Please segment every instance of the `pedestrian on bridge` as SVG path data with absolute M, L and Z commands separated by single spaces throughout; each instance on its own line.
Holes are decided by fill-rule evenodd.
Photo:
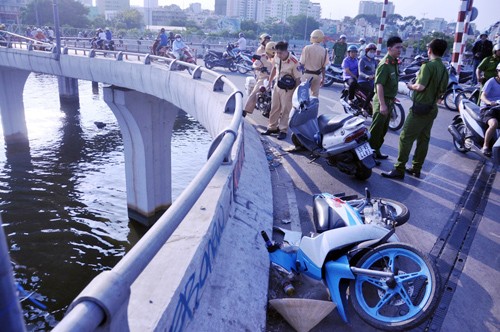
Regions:
M 405 172 L 419 178 L 423 164 L 427 155 L 433 123 L 438 113 L 437 103 L 446 90 L 448 82 L 448 73 L 441 59 L 447 48 L 447 42 L 443 39 L 433 39 L 427 47 L 427 53 L 430 61 L 422 65 L 416 80 L 415 84 L 407 83 L 409 89 L 414 91 L 414 101 L 402 130 L 399 141 L 399 150 L 397 162 L 394 165 L 394 169 L 386 173 L 382 172 L 382 176 L 387 178 L 404 179 Z M 416 140 L 416 145 L 411 168 L 406 167 L 413 144 Z
M 328 51 L 320 44 L 324 38 L 324 33 L 318 29 L 311 32 L 310 39 L 311 45 L 305 46 L 301 54 L 300 62 L 304 69 L 303 81 L 311 80 L 310 87 L 311 85 L 311 95 L 315 97 L 319 97 L 319 92 L 320 88 L 323 84 L 325 75 L 325 68 L 330 62 L 328 58 Z
M 373 120 L 369 130 L 371 136 L 369 140 L 370 145 L 374 150 L 374 157 L 377 159 L 387 159 L 389 155 L 381 154 L 380 149 L 383 144 L 385 136 L 388 130 L 390 119 L 390 112 L 393 108 L 394 100 L 398 91 L 398 82 L 399 76 L 398 61 L 402 48 L 402 41 L 400 37 L 396 36 L 392 36 L 387 41 L 387 54 L 382 58 L 377 67 L 375 75 L 375 95 L 373 103 Z
M 334 43 L 332 50 L 333 64 L 333 66 L 339 67 L 340 69 L 342 62 L 347 55 L 347 48 L 348 46 L 346 42 L 347 38 L 346 35 L 341 35 L 338 41 Z

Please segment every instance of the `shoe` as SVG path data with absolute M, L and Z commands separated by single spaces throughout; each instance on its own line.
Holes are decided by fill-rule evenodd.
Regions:
M 405 169 L 406 173 L 407 173 L 417 178 L 420 178 L 421 172 L 420 170 L 416 170 L 412 167 Z
M 278 140 L 284 140 L 286 138 L 287 134 L 284 132 L 280 132 L 277 137 Z
M 248 112 L 244 111 L 242 113 L 242 117 L 246 117 L 247 113 Z
M 491 157 L 492 154 L 490 149 L 486 147 L 484 147 L 481 149 L 481 153 L 482 152 L 484 156 L 489 157 Z
M 374 152 L 374 158 L 377 159 L 381 159 L 381 160 L 389 158 L 388 157 L 388 155 L 385 155 L 380 152 L 381 151 L 378 151 Z
M 399 171 L 401 170 L 394 169 L 389 172 L 382 172 L 381 175 L 386 178 L 396 179 L 400 179 L 403 180 L 405 176 L 404 172 Z
M 279 133 L 279 129 L 273 129 L 275 130 L 269 129 L 268 128 L 265 132 L 261 132 L 261 135 L 266 135 L 268 136 L 273 134 L 277 134 Z

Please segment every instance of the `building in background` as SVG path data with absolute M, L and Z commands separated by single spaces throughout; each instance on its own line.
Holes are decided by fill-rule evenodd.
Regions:
M 117 14 L 117 13 L 121 11 L 130 9 L 130 4 L 129 0 L 96 0 L 96 5 L 98 9 L 100 14 L 105 16 L 106 19 L 110 20 L 114 18 Z M 149 0 L 145 0 L 146 2 Z M 155 0 L 150 0 L 153 1 Z
M 428 33 L 436 31 L 439 32 L 443 32 L 446 30 L 447 26 L 447 22 L 442 18 L 426 19 L 425 18 L 421 20 L 422 26 L 422 30 L 424 33 Z
M 215 6 L 214 11 L 215 15 L 225 16 L 227 12 L 227 4 L 228 0 L 215 0 Z
M 93 1 L 91 0 L 76 0 L 79 2 L 88 7 L 92 7 L 93 5 Z
M 143 0 L 144 4 L 143 7 L 146 8 L 157 8 L 158 6 L 158 0 Z
M 375 15 L 380 18 L 382 14 L 383 2 L 377 1 L 379 2 L 373 1 L 360 1 L 359 6 L 358 15 Z M 386 16 L 394 14 L 395 7 L 393 3 L 392 2 L 388 2 L 388 4 L 386 8 Z
M 319 20 L 321 16 L 321 7 L 319 3 L 313 3 L 309 0 L 227 0 L 227 6 L 226 15 L 229 17 L 236 17 L 245 20 L 251 20 L 260 23 L 270 19 L 277 21 L 286 21 L 289 16 L 306 15 L 315 19 Z
M 27 5 L 28 1 L 26 0 L 2 0 L 0 3 L 0 22 L 7 24 L 20 24 L 20 18 L 21 8 Z

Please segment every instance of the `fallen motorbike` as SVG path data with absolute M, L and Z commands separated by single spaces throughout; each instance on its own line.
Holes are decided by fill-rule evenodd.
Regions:
M 304 148 L 311 152 L 314 156 L 327 158 L 329 164 L 336 167 L 341 171 L 350 175 L 354 175 L 357 179 L 364 180 L 368 179 L 372 173 L 372 168 L 376 165 L 373 155 L 373 151 L 368 142 L 369 134 L 363 119 L 352 115 L 344 115 L 336 116 L 332 114 L 323 114 L 318 117 L 319 99 L 309 96 L 310 80 L 300 84 L 295 91 L 293 97 L 293 106 L 289 121 L 289 127 L 292 132 L 292 141 L 297 149 Z
M 225 52 L 220 52 L 212 50 L 208 50 L 204 57 L 205 67 L 209 69 L 216 67 L 222 67 L 227 69 L 232 72 L 236 72 L 238 69 L 235 60 L 236 57 L 233 51 L 235 47 L 232 43 L 228 43 Z
M 452 136 L 454 145 L 457 151 L 464 153 L 471 151 L 483 157 L 485 157 L 481 151 L 484 142 L 486 130 L 489 126 L 483 122 L 480 115 L 480 107 L 472 101 L 466 99 L 462 99 L 459 104 L 459 114 L 454 117 L 452 124 L 448 126 L 448 130 Z M 492 159 L 494 163 L 499 164 L 500 162 L 500 129 L 497 129 L 496 132 L 489 145 L 492 149 Z
M 458 81 L 457 73 L 455 68 L 451 64 L 448 68 L 449 77 L 447 89 L 443 96 L 445 106 L 452 111 L 457 111 L 458 109 L 455 103 L 458 94 L 462 92 L 463 90 Z
M 361 200 L 351 200 L 325 193 L 315 196 L 315 224 L 320 228 L 327 226 L 323 233 L 300 237 L 292 237 L 298 241 L 288 241 L 286 232 L 283 244 L 271 241 L 265 231 L 261 232 L 273 266 L 288 275 L 303 274 L 315 280 L 322 280 L 329 292 L 331 299 L 336 305 L 338 313 L 344 322 L 350 322 L 346 311 L 349 300 L 357 314 L 367 323 L 378 329 L 404 331 L 419 325 L 431 314 L 437 303 L 440 286 L 438 274 L 434 265 L 427 256 L 409 244 L 401 243 L 395 233 L 395 227 L 401 225 L 396 221 L 397 209 L 404 210 L 409 218 L 409 213 L 405 206 L 398 202 L 382 199 L 371 199 L 367 189 L 366 198 Z
M 330 64 L 326 67 L 325 72 L 325 78 L 323 84 L 324 87 L 328 87 L 330 86 L 334 83 L 342 83 L 344 82 L 342 74 L 343 74 L 342 69 L 334 66 Z
M 350 105 L 348 102 L 348 86 L 346 85 L 342 92 L 340 101 L 346 113 L 356 116 L 373 117 L 373 111 L 372 104 L 370 104 L 367 110 L 367 114 L 362 112 L 362 107 L 365 103 L 367 97 L 361 89 L 357 89 L 355 93 L 355 97 Z M 390 113 L 390 117 L 389 128 L 394 131 L 401 129 L 404 123 L 405 119 L 405 113 L 403 107 L 398 99 L 396 98 Z
M 269 118 L 270 113 L 271 109 L 271 104 L 272 96 L 271 89 L 269 89 L 263 86 L 262 85 L 257 93 L 256 109 L 257 108 L 261 113 L 263 117 Z

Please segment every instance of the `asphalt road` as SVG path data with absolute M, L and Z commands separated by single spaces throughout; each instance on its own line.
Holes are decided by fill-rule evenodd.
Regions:
M 475 169 L 481 161 L 480 157 L 471 153 L 461 154 L 455 150 L 447 127 L 456 113 L 448 110 L 442 105 L 432 130 L 432 136 L 428 155 L 419 179 L 407 175 L 404 181 L 391 180 L 383 178 L 380 173 L 391 169 L 397 157 L 399 132 L 388 132 L 382 151 L 390 156 L 378 167 L 374 168 L 372 176 L 366 181 L 360 181 L 333 168 L 322 159 L 314 160 L 307 152 L 289 153 L 283 150 L 291 146 L 290 133 L 285 141 L 278 141 L 275 137 L 263 136 L 262 141 L 264 147 L 273 160 L 270 164 L 273 183 L 274 226 L 302 231 L 304 235 L 314 230 L 312 214 L 312 195 L 320 192 L 354 194 L 363 195 L 365 187 L 369 189 L 373 196 L 395 199 L 407 205 L 411 213 L 410 222 L 398 228 L 397 233 L 401 240 L 411 244 L 426 253 L 430 253 L 454 211 L 458 210 L 458 204 Z M 351 324 L 347 325 L 342 322 L 335 311 L 322 321 L 313 331 L 323 331 L 334 327 L 339 331 L 375 330 L 368 326 L 350 310 Z M 344 113 L 339 101 L 342 85 L 335 83 L 332 87 L 320 89 L 320 113 Z M 326 300 L 327 296 L 322 287 L 300 278 L 295 283 L 299 297 L 309 297 Z M 268 331 L 294 331 L 291 327 L 273 310 L 268 311 Z M 266 130 L 267 120 L 256 111 L 246 117 L 246 121 L 253 125 L 258 131 Z M 244 92 L 245 80 L 247 76 L 215 68 L 219 72 L 232 80 Z M 279 285 L 273 285 L 273 277 L 270 281 L 270 297 L 283 297 Z M 411 102 L 407 96 L 398 95 L 407 114 Z M 365 124 L 370 125 L 370 118 Z

